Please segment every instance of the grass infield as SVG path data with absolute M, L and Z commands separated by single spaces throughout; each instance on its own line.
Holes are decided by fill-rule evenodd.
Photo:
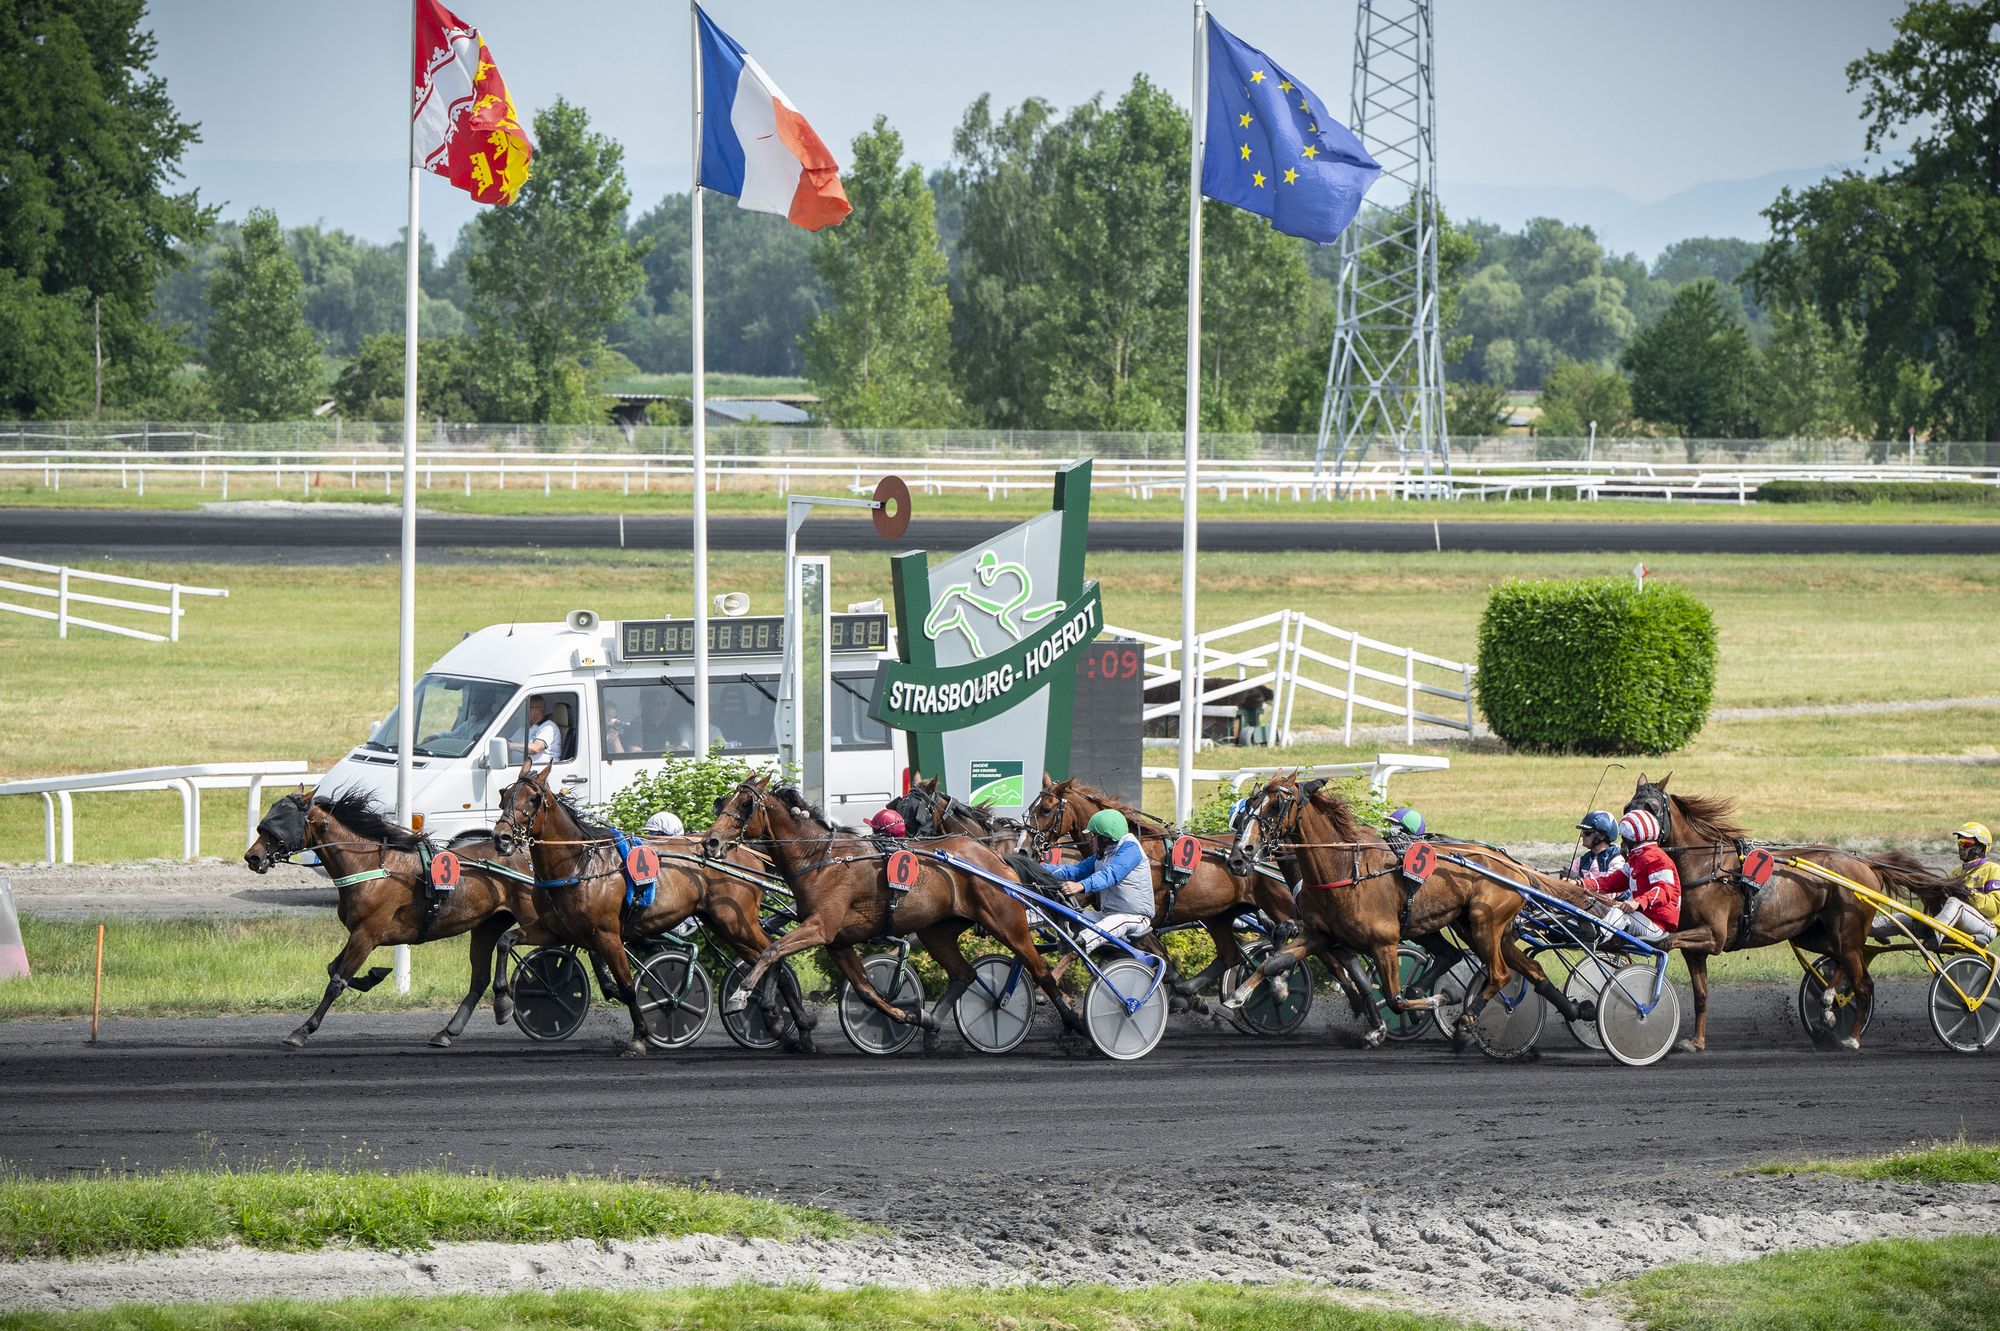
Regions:
M 1927 1183 L 2000 1183 L 2000 1145 L 1973 1144 L 1962 1137 L 1955 1140 L 1878 1157 L 1843 1158 L 1774 1163 L 1757 1167 L 1746 1172 L 1762 1174 L 1824 1173 L 1859 1179 Z
M 0 1259 L 61 1258 L 219 1246 L 231 1242 L 259 1249 L 303 1250 L 337 1243 L 376 1249 L 412 1250 L 450 1241 L 541 1242 L 581 1238 L 599 1241 L 705 1233 L 747 1238 L 842 1238 L 867 1228 L 833 1212 L 682 1186 L 612 1179 L 485 1176 L 430 1170 L 390 1173 L 293 1167 L 272 1171 L 186 1171 L 41 1180 L 0 1175 Z

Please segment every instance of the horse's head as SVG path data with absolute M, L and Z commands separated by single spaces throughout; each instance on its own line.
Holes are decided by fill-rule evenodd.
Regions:
M 1277 846 L 1297 838 L 1302 810 L 1308 797 L 1299 787 L 1295 773 L 1280 773 L 1250 794 L 1234 820 L 1236 834 L 1228 857 L 1229 871 L 1239 876 L 1247 874 L 1255 862 L 1267 859 Z
M 503 856 L 511 856 L 531 839 L 543 835 L 541 823 L 558 804 L 547 783 L 545 770 L 538 770 L 531 759 L 524 762 L 515 780 L 500 792 L 499 812 L 492 829 L 494 848 Z
M 302 785 L 298 790 L 277 800 L 258 825 L 256 837 L 242 856 L 246 864 L 256 874 L 265 874 L 275 864 L 304 849 L 310 800 L 309 793 Z
M 1081 828 L 1083 820 L 1076 817 L 1073 802 L 1070 797 L 1076 785 L 1074 780 L 1056 781 L 1044 771 L 1041 791 L 1027 808 L 1024 821 L 1047 845 L 1057 843 Z
M 764 773 L 743 780 L 733 791 L 719 799 L 715 807 L 716 816 L 703 842 L 704 855 L 717 859 L 745 839 L 770 840 L 769 816 L 766 805 L 771 779 Z
M 1671 772 L 1657 783 L 1650 783 L 1644 772 L 1640 774 L 1633 795 L 1621 812 L 1642 810 L 1651 814 L 1658 822 L 1664 839 L 1671 839 L 1673 823 L 1673 798 L 1666 792 L 1671 776 Z
M 909 791 L 889 802 L 887 807 L 903 819 L 908 837 L 913 838 L 933 838 L 942 834 L 941 821 L 944 802 L 936 793 L 936 781 L 918 783 Z

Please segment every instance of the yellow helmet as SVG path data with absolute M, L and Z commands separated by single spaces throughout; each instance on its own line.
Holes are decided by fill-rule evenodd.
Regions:
M 1992 844 L 1992 834 L 1985 824 L 1974 821 L 1965 824 L 1958 828 L 1955 834 L 1957 839 L 1975 841 L 1983 848 L 1990 848 Z

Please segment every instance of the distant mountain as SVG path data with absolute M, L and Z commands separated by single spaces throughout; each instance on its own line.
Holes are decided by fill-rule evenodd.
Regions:
M 1545 216 L 1591 226 L 1609 251 L 1635 252 L 1649 263 L 1671 242 L 1695 236 L 1735 237 L 1760 241 L 1768 237 L 1768 224 L 1760 215 L 1783 188 L 1800 189 L 1848 167 L 1862 168 L 1868 164 L 1857 161 L 1773 172 L 1752 179 L 1704 182 L 1647 204 L 1611 189 L 1582 187 L 1544 187 L 1508 184 L 1490 185 L 1443 182 L 1440 194 L 1450 217 L 1461 220 L 1475 218 L 1515 231 L 1533 217 Z

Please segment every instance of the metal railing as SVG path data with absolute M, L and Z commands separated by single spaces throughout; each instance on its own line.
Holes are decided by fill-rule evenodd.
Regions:
M 263 813 L 262 796 L 265 780 L 276 777 L 307 784 L 315 778 L 304 761 L 263 761 L 156 767 L 16 781 L 0 783 L 0 797 L 40 795 L 45 807 L 44 860 L 49 863 L 74 863 L 74 793 L 172 791 L 180 795 L 182 806 L 182 859 L 193 860 L 200 854 L 202 790 L 247 788 L 247 843 L 254 838 Z
M 1241 791 L 1255 781 L 1284 772 L 1294 772 L 1302 779 L 1322 776 L 1336 779 L 1366 774 L 1371 790 L 1385 796 L 1389 780 L 1394 774 L 1449 770 L 1449 757 L 1380 753 L 1374 761 L 1316 765 L 1304 767 L 1270 766 L 1239 767 L 1222 771 L 1197 769 L 1191 774 L 1194 783 L 1212 782 Z M 1148 767 L 1141 768 L 1142 778 L 1164 780 L 1174 792 L 1177 806 L 1179 801 L 1179 773 L 1176 767 Z
M 66 639 L 72 626 L 148 641 L 179 641 L 183 609 L 182 597 L 228 597 L 228 591 L 100 573 L 0 556 L 0 567 L 53 576 L 57 584 L 52 588 L 0 578 L 0 590 L 55 600 L 54 610 L 0 601 L 0 611 L 56 621 L 59 639 Z M 81 617 L 73 613 L 70 606 L 77 603 L 168 617 L 168 633 L 160 634 Z M 165 606 L 74 590 L 72 584 L 79 581 L 167 592 L 169 600 Z

